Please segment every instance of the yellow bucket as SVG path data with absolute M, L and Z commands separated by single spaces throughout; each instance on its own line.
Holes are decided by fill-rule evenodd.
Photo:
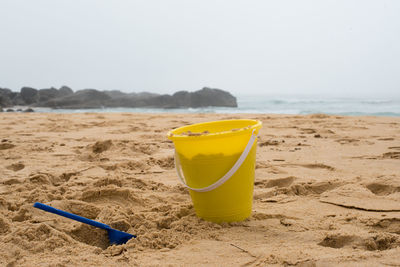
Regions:
M 175 144 L 175 161 L 178 177 L 189 190 L 197 216 L 206 220 L 218 223 L 240 221 L 250 216 L 252 207 L 257 135 L 262 125 L 259 120 L 226 120 L 194 124 L 178 128 L 169 132 L 167 136 Z

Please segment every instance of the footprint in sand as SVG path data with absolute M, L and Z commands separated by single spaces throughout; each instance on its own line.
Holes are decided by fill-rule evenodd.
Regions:
M 267 146 L 277 146 L 281 143 L 283 143 L 286 141 L 282 140 L 281 142 L 277 140 L 268 140 L 266 141 L 262 141 L 258 143 L 258 146 L 262 147 Z
M 355 236 L 349 235 L 333 234 L 329 234 L 331 235 L 327 235 L 318 245 L 326 247 L 337 248 L 342 248 L 353 243 L 358 238 Z
M 110 185 L 114 185 L 120 187 L 122 187 L 122 183 L 121 179 L 108 177 L 107 178 L 103 178 L 95 181 L 93 184 L 96 187 L 102 187 Z
M 297 183 L 292 183 L 299 178 L 293 177 L 289 177 L 281 179 L 276 179 L 279 181 L 271 181 L 270 184 L 264 185 L 264 187 L 268 187 L 272 186 L 277 187 L 276 194 L 282 194 L 294 196 L 300 196 L 311 195 L 315 194 L 320 195 L 324 193 L 335 189 L 344 183 L 337 181 L 330 181 L 306 183 L 305 182 Z
M 130 148 L 135 152 L 139 152 L 144 154 L 149 155 L 153 154 L 158 151 L 160 147 L 158 144 L 152 143 L 136 143 Z
M 19 162 L 17 163 L 15 163 L 5 167 L 7 168 L 5 169 L 11 170 L 15 172 L 19 171 L 25 168 L 25 165 L 23 163 Z
M 14 148 L 15 146 L 14 144 L 7 142 L 4 142 L 0 143 L 0 150 L 4 150 Z
M 394 152 L 387 152 L 383 154 L 382 153 L 382 158 L 396 159 L 400 159 L 400 152 L 396 152 L 398 151 Z
M 342 185 L 344 183 L 342 183 L 338 181 L 325 181 L 323 182 L 314 182 L 310 184 L 305 185 L 306 190 L 307 190 L 311 193 L 317 194 L 321 194 L 325 192 L 333 190 Z
M 297 220 L 300 218 L 293 217 L 291 216 L 287 216 L 282 214 L 271 214 L 259 212 L 255 212 L 252 214 L 252 218 L 256 220 L 260 220 L 275 219 L 282 219 L 293 220 Z
M 335 168 L 328 165 L 326 165 L 321 163 L 317 163 L 315 164 L 301 164 L 297 165 L 299 166 L 312 169 L 326 169 L 330 171 L 334 171 L 335 169 Z
M 340 138 L 342 139 L 338 139 L 334 141 L 337 142 L 343 145 L 344 144 L 356 144 L 360 141 L 359 139 L 349 138 Z
M 98 154 L 103 152 L 109 150 L 112 145 L 112 141 L 110 140 L 106 140 L 104 141 L 98 141 L 93 145 L 92 146 L 92 152 Z
M 36 172 L 38 173 L 34 173 L 30 174 L 28 178 L 25 179 L 31 184 L 46 185 L 60 186 L 64 181 L 61 179 L 62 178 L 49 173 L 40 172 Z
M 273 174 L 286 174 L 288 173 L 284 170 L 280 168 L 270 165 L 271 166 L 266 166 L 257 164 L 256 167 L 256 177 L 268 177 L 268 175 L 272 173 Z
M 256 161 L 256 167 L 255 167 L 256 169 L 265 168 L 269 168 L 270 166 L 270 165 L 263 161 Z
M 232 120 L 241 119 L 237 116 L 227 116 L 229 117 L 224 117 L 220 119 L 222 120 Z
M 90 203 L 78 200 L 56 200 L 51 202 L 51 206 L 52 206 L 59 209 L 76 214 L 80 216 L 83 216 L 90 219 L 96 219 L 96 218 L 101 211 L 101 209 L 94 205 Z
M 376 140 L 383 141 L 394 141 L 395 139 L 391 137 L 386 137 L 388 138 L 379 138 Z
M 150 157 L 148 161 L 147 160 L 147 164 L 151 166 L 156 165 L 157 165 L 164 169 L 174 169 L 175 167 L 175 165 L 174 156 L 167 156 L 169 157 L 161 158 L 156 158 Z
M 325 164 L 319 163 L 312 163 L 308 164 L 283 164 L 283 166 L 298 166 L 311 169 L 325 169 L 330 171 L 334 171 L 336 169 L 333 167 Z
M 83 191 L 81 198 L 82 201 L 93 203 L 112 203 L 123 206 L 127 207 L 134 206 L 143 205 L 144 203 L 143 199 L 139 198 L 132 190 L 126 188 L 122 188 L 104 187 L 106 188 L 95 189 L 91 189 Z
M 314 129 L 310 128 L 302 128 L 300 129 L 299 129 L 302 135 L 303 134 L 314 134 L 318 132 Z
M 373 229 L 383 231 L 389 233 L 391 233 L 400 234 L 400 218 L 394 217 L 391 218 L 377 219 L 376 219 L 372 222 L 366 222 L 367 226 L 371 226 Z
M 351 234 L 337 233 L 325 235 L 325 237 L 318 245 L 326 247 L 337 248 L 351 247 L 352 248 L 358 248 L 370 251 L 379 250 L 385 250 L 395 248 L 400 246 L 400 240 L 398 236 L 393 234 L 380 233 L 376 234 L 371 234 L 364 236 L 359 236 Z
M 380 196 L 384 196 L 399 192 L 400 192 L 400 184 L 395 177 L 392 179 L 385 179 L 384 181 L 374 182 L 367 184 L 366 187 L 369 190 L 374 194 Z
M 190 124 L 190 122 L 183 120 L 171 120 L 171 122 L 176 123 L 178 123 L 182 125 L 182 126 Z
M 101 229 L 95 228 L 85 224 L 80 224 L 75 228 L 68 233 L 72 238 L 79 242 L 85 243 L 86 244 L 92 246 L 98 247 L 102 249 L 106 249 L 109 245 L 109 242 L 107 232 Z
M 150 167 L 149 165 L 142 161 L 130 161 L 122 163 L 121 163 L 117 165 L 116 164 L 116 168 L 121 168 L 129 170 L 144 171 L 148 170 Z
M 284 187 L 288 187 L 298 178 L 291 176 L 287 177 L 274 179 L 270 179 L 266 181 L 259 181 L 255 182 L 255 186 L 265 188 L 277 187 L 279 188 Z
M 310 118 L 319 119 L 323 119 L 330 118 L 330 116 L 325 114 L 321 114 L 317 113 L 318 114 L 314 114 L 310 115 Z

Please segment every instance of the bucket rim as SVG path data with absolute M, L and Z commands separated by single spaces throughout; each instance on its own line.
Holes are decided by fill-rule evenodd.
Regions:
M 182 141 L 211 139 L 218 137 L 224 137 L 244 134 L 249 132 L 251 133 L 254 129 L 257 133 L 262 126 L 262 122 L 258 120 L 246 119 L 232 119 L 230 120 L 222 120 L 206 122 L 192 124 L 179 127 L 175 129 L 171 130 L 167 133 L 167 138 L 173 141 L 177 141 L 178 140 Z M 183 130 L 187 127 L 189 131 L 189 129 L 194 126 L 204 125 L 221 124 L 219 123 L 234 122 L 232 121 L 249 122 L 249 127 L 242 128 L 234 131 L 232 130 L 224 131 L 213 133 L 208 133 L 200 135 L 192 135 L 194 136 L 186 135 L 175 135 L 175 132 Z

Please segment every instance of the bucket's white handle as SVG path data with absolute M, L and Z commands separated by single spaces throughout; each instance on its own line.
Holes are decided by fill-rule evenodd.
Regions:
M 220 186 L 232 177 L 235 173 L 240 167 L 247 157 L 257 137 L 255 133 L 255 128 L 252 132 L 251 136 L 244 150 L 241 155 L 233 166 L 224 176 L 214 183 L 206 187 L 202 188 L 193 188 L 188 186 L 185 182 L 184 176 L 181 169 L 181 165 L 179 159 L 179 157 L 175 150 L 175 168 L 178 176 L 184 186 L 189 189 L 198 192 L 208 192 L 219 187 Z

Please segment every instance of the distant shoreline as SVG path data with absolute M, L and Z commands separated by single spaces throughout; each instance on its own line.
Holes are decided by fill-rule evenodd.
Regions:
M 330 116 L 357 116 L 361 117 L 365 116 L 388 117 L 400 117 L 400 113 L 389 112 L 373 113 L 352 112 L 330 113 L 324 112 L 322 111 L 297 113 L 271 112 L 264 112 L 256 110 L 245 110 L 241 108 L 218 108 L 214 107 L 192 108 L 176 108 L 172 109 L 164 108 L 107 108 L 75 109 L 58 109 L 22 106 L 16 106 L 3 109 L 3 113 L 24 113 L 24 110 L 31 109 L 36 113 L 63 114 L 92 113 L 126 113 L 149 114 L 153 113 L 158 114 L 234 114 L 248 114 L 283 115 L 301 115 L 324 114 Z M 15 110 L 12 112 L 6 112 L 9 108 Z
M 120 112 L 137 113 L 213 113 L 219 114 L 221 113 L 232 114 L 286 114 L 290 115 L 309 114 L 317 114 L 321 113 L 325 114 L 343 116 L 368 116 L 391 117 L 400 117 L 400 99 L 396 98 L 370 98 L 362 97 L 358 98 L 350 97 L 346 98 L 340 97 L 307 96 L 295 95 L 286 96 L 282 95 L 245 95 L 241 94 L 236 96 L 237 107 L 218 107 L 207 105 L 200 107 L 110 107 L 103 106 L 88 108 L 64 108 L 38 107 L 27 105 L 13 105 L 2 109 L 5 111 L 9 108 L 25 110 L 27 107 L 32 108 L 35 112 L 58 113 L 83 113 L 87 112 L 98 113 L 116 113 Z

